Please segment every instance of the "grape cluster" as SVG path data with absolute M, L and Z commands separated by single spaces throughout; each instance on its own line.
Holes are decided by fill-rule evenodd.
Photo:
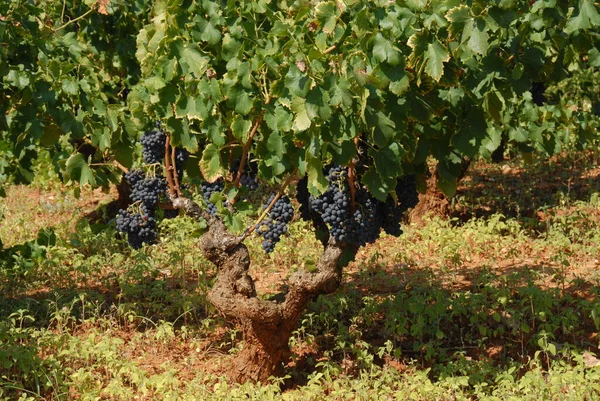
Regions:
M 259 184 L 258 179 L 256 175 L 256 169 L 257 171 L 256 163 L 249 161 L 245 164 L 245 168 L 240 178 L 240 185 L 252 191 L 258 189 Z M 237 173 L 240 165 L 240 161 L 239 159 L 234 162 L 230 168 L 230 173 L 234 174 L 234 177 Z
M 165 151 L 166 133 L 158 126 L 154 129 L 148 131 L 141 135 L 140 142 L 142 145 L 142 153 L 145 163 L 150 164 L 160 163 L 164 157 Z
M 165 178 L 161 176 L 157 176 L 155 177 L 146 177 L 142 180 L 138 181 L 134 184 L 132 189 L 131 198 L 134 202 L 139 201 L 149 210 L 153 211 L 159 201 L 160 197 L 164 195 L 167 189 Z
M 390 196 L 386 201 L 381 203 L 379 209 L 381 223 L 381 227 L 387 234 L 392 235 L 397 237 L 401 235 L 402 231 L 400 226 L 400 222 L 403 216 L 404 212 L 402 205 L 398 205 Z
M 339 166 L 331 166 L 327 171 L 328 188 L 323 194 L 315 198 L 308 193 L 306 176 L 297 183 L 297 198 L 300 204 L 300 212 L 303 219 L 312 221 L 316 229 L 322 229 L 335 238 L 339 242 L 359 247 L 373 242 L 379 237 L 381 229 L 391 235 L 398 236 L 402 234 L 400 222 L 406 210 L 415 206 L 418 201 L 418 195 L 415 175 L 405 176 L 398 180 L 396 188 L 397 201 L 390 196 L 384 203 L 372 197 L 364 187 L 355 185 L 354 204 L 352 204 L 350 186 L 346 169 Z
M 217 207 L 210 200 L 211 196 L 215 193 L 221 192 L 224 188 L 224 184 L 222 178 L 212 183 L 206 182 L 206 181 L 202 183 L 201 188 L 202 194 L 205 201 L 207 205 L 207 211 L 213 215 L 217 215 Z
M 155 219 L 146 212 L 149 212 L 142 207 L 140 211 L 136 212 L 132 212 L 127 210 L 119 210 L 116 221 L 116 227 L 118 231 L 127 234 L 128 243 L 135 249 L 141 248 L 144 243 L 154 243 L 157 237 L 156 224 Z
M 157 238 L 156 222 L 154 216 L 157 204 L 166 191 L 166 183 L 164 178 L 159 176 L 155 177 L 147 177 L 143 170 L 136 169 L 132 169 L 125 174 L 125 178 L 131 187 L 131 198 L 135 205 L 128 210 L 119 210 L 117 218 L 117 230 L 126 234 L 129 244 L 135 249 L 139 249 L 143 243 L 153 243 Z
M 346 170 L 340 166 L 334 166 L 329 169 L 327 176 L 329 183 L 328 189 L 320 196 L 316 198 L 312 196 L 309 197 L 309 208 L 316 211 L 329 228 L 329 233 L 339 242 L 360 246 L 373 242 L 378 238 L 381 225 L 380 216 L 378 212 L 379 202 L 372 198 L 364 188 L 356 188 L 354 209 L 351 204 L 351 197 Z
M 183 176 L 183 166 L 190 154 L 188 150 L 184 148 L 177 148 L 175 153 L 175 157 L 176 171 L 179 179 L 180 181 Z
M 258 189 L 258 181 L 257 177 L 252 175 L 248 173 L 243 173 L 241 177 L 240 178 L 240 184 L 250 190 L 254 190 Z
M 288 231 L 287 225 L 291 220 L 293 218 L 294 210 L 289 198 L 284 195 L 277 199 L 277 200 L 269 212 L 267 218 L 259 224 L 256 231 L 258 235 L 263 236 L 262 248 L 265 252 L 269 253 L 273 252 L 275 246 L 279 241 L 282 235 Z M 271 194 L 264 206 L 266 208 L 273 200 L 276 194 Z
M 130 184 L 131 188 L 135 187 L 140 181 L 144 180 L 145 176 L 145 174 L 142 170 L 138 169 L 130 169 L 124 176 L 125 180 Z
M 398 200 L 400 204 L 400 215 L 404 214 L 407 210 L 415 207 L 419 201 L 419 194 L 417 188 L 417 182 L 416 175 L 410 174 L 402 177 L 398 180 L 396 185 L 395 190 Z

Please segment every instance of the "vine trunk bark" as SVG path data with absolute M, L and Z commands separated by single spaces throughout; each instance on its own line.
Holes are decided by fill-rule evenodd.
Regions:
M 425 216 L 435 217 L 434 216 L 445 218 L 450 216 L 451 212 L 451 199 L 442 192 L 438 186 L 438 176 L 437 165 L 430 168 L 430 173 L 426 185 L 426 193 L 419 193 L 419 200 L 417 204 L 408 215 L 408 220 L 412 223 L 421 224 Z M 461 171 L 457 179 L 457 184 L 462 180 L 467 173 L 471 162 L 469 158 L 464 158 L 461 167 Z
M 250 266 L 250 257 L 248 249 L 243 243 L 243 237 L 239 237 L 229 232 L 221 220 L 209 214 L 189 199 L 177 198 L 172 200 L 174 206 L 183 209 L 192 217 L 205 219 L 208 226 L 207 232 L 201 237 L 200 246 L 204 256 L 218 268 L 218 274 L 214 284 L 208 295 L 208 299 L 225 317 L 238 323 L 243 333 L 245 344 L 229 374 L 232 379 L 238 382 L 251 381 L 265 382 L 269 377 L 282 375 L 284 366 L 290 357 L 289 338 L 307 304 L 315 295 L 334 292 L 341 284 L 341 268 L 339 264 L 344 248 L 331 239 L 326 245 L 315 272 L 300 270 L 290 276 L 287 283 L 289 291 L 276 299 L 284 299 L 280 302 L 260 299 L 256 293 L 253 278 L 247 273 Z

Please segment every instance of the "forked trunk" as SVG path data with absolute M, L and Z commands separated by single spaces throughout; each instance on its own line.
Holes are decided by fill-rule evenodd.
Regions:
M 253 280 L 248 274 L 250 263 L 250 257 L 247 247 L 242 243 L 243 239 L 234 235 L 228 231 L 222 221 L 202 210 L 191 199 L 177 198 L 172 200 L 174 206 L 183 209 L 192 217 L 205 219 L 208 225 L 208 229 L 201 239 L 200 245 L 205 257 L 218 268 L 218 275 L 208 297 L 209 301 L 226 317 L 240 324 L 246 345 L 239 355 L 230 373 L 232 379 L 239 382 L 250 381 L 264 382 L 271 376 L 280 375 L 290 355 L 289 338 L 308 302 L 316 295 L 334 292 L 339 287 L 341 280 L 341 269 L 339 264 L 344 248 L 331 239 L 326 245 L 315 272 L 301 270 L 294 273 L 289 277 L 288 284 L 289 289 L 281 303 L 257 298 Z

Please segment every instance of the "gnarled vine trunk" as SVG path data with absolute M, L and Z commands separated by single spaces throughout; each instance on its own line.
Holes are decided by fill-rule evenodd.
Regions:
M 245 347 L 240 353 L 230 374 L 231 379 L 240 382 L 249 380 L 264 382 L 271 376 L 282 374 L 284 363 L 289 359 L 290 353 L 288 342 L 301 314 L 310 300 L 316 295 L 333 292 L 339 287 L 341 280 L 341 270 L 339 263 L 344 248 L 331 239 L 326 245 L 315 272 L 299 271 L 291 275 L 288 285 L 289 289 L 282 302 L 263 300 L 257 297 L 253 279 L 248 274 L 250 259 L 248 248 L 242 243 L 243 239 L 229 232 L 221 220 L 200 209 L 191 199 L 177 198 L 172 200 L 175 207 L 184 209 L 192 217 L 205 219 L 208 225 L 208 231 L 201 237 L 200 245 L 205 257 L 218 268 L 218 274 L 213 287 L 208 295 L 209 301 L 227 318 L 239 322 L 245 341 Z
M 438 186 L 438 175 L 437 166 L 430 168 L 430 173 L 426 185 L 426 192 L 419 194 L 419 200 L 416 206 L 410 212 L 407 219 L 412 223 L 420 224 L 425 216 L 429 215 L 431 217 L 435 216 L 445 218 L 450 216 L 451 212 L 451 199 L 442 192 Z M 457 183 L 461 181 L 467 173 L 471 162 L 470 158 L 463 158 L 461 166 L 461 170 L 457 178 Z

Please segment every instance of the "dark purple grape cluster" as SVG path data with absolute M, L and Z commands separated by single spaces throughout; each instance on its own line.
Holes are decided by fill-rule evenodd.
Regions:
M 399 237 L 402 233 L 400 222 L 404 214 L 404 211 L 401 204 L 400 206 L 393 198 L 389 197 L 385 202 L 381 202 L 379 208 L 380 219 L 381 223 L 381 227 L 387 234 Z
M 150 130 L 141 135 L 140 142 L 142 145 L 142 153 L 145 163 L 149 164 L 153 164 L 162 162 L 165 152 L 166 135 L 159 125 L 154 129 Z
M 417 188 L 417 182 L 416 175 L 410 174 L 402 177 L 398 180 L 396 185 L 395 190 L 400 206 L 399 206 L 401 210 L 400 215 L 401 217 L 407 210 L 415 207 L 419 201 L 419 194 Z
M 155 177 L 145 177 L 143 180 L 136 182 L 132 189 L 131 198 L 134 202 L 140 201 L 148 210 L 154 211 L 159 199 L 165 194 L 167 187 L 165 178 L 161 176 L 157 176 Z
M 243 173 L 241 177 L 240 178 L 240 184 L 244 187 L 248 188 L 250 190 L 254 190 L 258 189 L 258 185 L 259 186 L 257 177 L 252 175 L 248 173 Z
M 330 234 L 339 242 L 359 246 L 374 242 L 378 238 L 381 225 L 380 216 L 378 212 L 379 202 L 372 198 L 364 188 L 356 188 L 354 210 L 351 210 L 351 198 L 346 169 L 340 166 L 334 166 L 329 169 L 327 176 L 329 183 L 328 189 L 320 196 L 316 198 L 309 196 L 309 208 L 317 212 L 328 227 Z
M 201 186 L 201 191 L 204 199 L 207 205 L 207 211 L 213 215 L 216 215 L 218 211 L 216 205 L 211 202 L 210 199 L 213 194 L 223 191 L 224 187 L 223 179 L 220 179 L 212 183 L 204 181 Z
M 124 176 L 125 180 L 130 184 L 131 188 L 132 188 L 140 182 L 145 179 L 145 174 L 142 170 L 138 169 L 130 169 Z
M 183 168 L 184 164 L 187 160 L 188 159 L 190 154 L 188 150 L 184 148 L 177 148 L 175 153 L 175 157 L 176 171 L 179 178 L 179 180 L 181 180 L 183 176 Z
M 269 253 L 273 252 L 275 245 L 279 242 L 282 235 L 286 233 L 288 229 L 287 225 L 292 219 L 294 214 L 294 210 L 289 198 L 284 195 L 277 199 L 277 200 L 269 212 L 267 218 L 260 223 L 256 230 L 257 234 L 263 237 L 262 248 L 265 252 Z M 276 194 L 271 194 L 264 206 L 266 208 L 273 200 Z
M 149 212 L 142 207 L 140 211 L 136 213 L 131 212 L 127 210 L 119 210 L 116 221 L 116 227 L 118 231 L 127 234 L 128 243 L 135 249 L 141 248 L 144 243 L 154 243 L 157 237 L 156 220 L 146 212 Z
M 147 177 L 143 170 L 136 169 L 132 169 L 125 174 L 125 178 L 131 187 L 131 199 L 135 203 L 134 212 L 127 210 L 119 210 L 117 218 L 117 230 L 123 233 L 126 233 L 129 244 L 135 249 L 139 249 L 143 243 L 151 243 L 155 242 L 157 235 L 155 215 L 156 206 L 162 196 L 163 197 L 167 189 L 164 177 Z
M 300 211 L 303 219 L 312 221 L 316 229 L 322 229 L 335 238 L 339 242 L 360 247 L 368 243 L 372 243 L 379 237 L 381 229 L 391 235 L 398 236 L 402 234 L 400 222 L 406 210 L 415 206 L 418 201 L 418 193 L 416 189 L 416 179 L 414 175 L 405 176 L 399 180 L 396 189 L 398 202 L 390 196 L 384 203 L 372 197 L 365 188 L 357 185 L 355 189 L 355 198 L 353 206 L 346 168 L 338 166 L 334 166 L 327 169 L 327 178 L 329 185 L 326 191 L 316 198 L 308 193 L 306 177 L 299 181 L 297 185 L 297 198 L 300 204 Z
M 245 165 L 245 169 L 240 178 L 240 185 L 252 191 L 258 189 L 259 183 L 256 173 L 257 169 L 256 163 L 249 160 Z M 237 174 L 241 162 L 239 159 L 234 162 L 230 168 L 230 173 Z

